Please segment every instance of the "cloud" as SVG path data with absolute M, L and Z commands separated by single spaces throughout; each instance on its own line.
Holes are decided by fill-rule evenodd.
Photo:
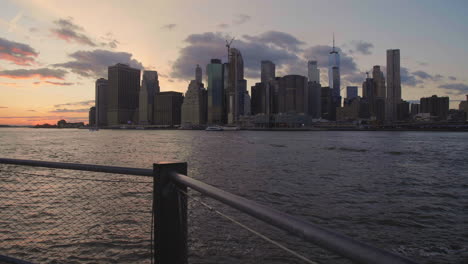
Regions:
M 30 29 L 29 27 L 29 32 L 34 33 L 39 31 L 39 29 L 35 27 L 31 27 Z
M 457 80 L 457 78 L 453 76 L 450 76 L 448 77 L 449 79 L 450 80 L 454 81 Z
M 75 60 L 67 62 L 52 65 L 55 67 L 60 67 L 69 69 L 73 72 L 84 77 L 97 78 L 103 77 L 107 76 L 108 67 L 119 63 L 127 64 L 132 67 L 136 68 L 143 69 L 143 66 L 140 62 L 133 58 L 131 53 L 123 52 L 116 52 L 105 50 L 98 49 L 91 51 L 78 51 L 68 55 Z
M 95 100 L 88 100 L 84 101 L 75 102 L 60 104 L 54 105 L 54 108 L 58 108 L 66 106 L 93 106 L 95 102 Z
M 374 46 L 373 44 L 368 42 L 362 41 L 356 41 L 355 43 L 354 41 L 355 51 L 358 53 L 360 53 L 364 55 L 368 55 L 372 54 L 371 50 Z
M 447 84 L 439 85 L 439 88 L 442 89 L 451 94 L 457 94 L 459 95 L 468 94 L 468 85 L 461 83 L 454 83 L 452 84 Z
M 217 25 L 218 28 L 225 29 L 229 27 L 229 24 L 223 23 Z
M 247 22 L 251 19 L 251 16 L 250 16 L 246 14 L 239 14 L 235 15 L 235 16 L 233 20 L 233 23 L 238 25 L 243 24 Z
M 172 65 L 171 77 L 181 79 L 192 78 L 194 74 L 194 69 L 196 64 L 205 65 L 213 58 L 223 58 L 225 61 L 227 57 L 227 51 L 225 45 L 225 40 L 231 37 L 219 33 L 207 32 L 199 34 L 191 34 L 184 40 L 188 45 L 181 49 L 178 57 Z M 260 61 L 268 59 L 273 61 L 277 65 L 277 69 L 280 70 L 294 63 L 298 63 L 300 59 L 296 53 L 287 49 L 288 45 L 278 40 L 268 39 L 263 34 L 258 36 L 248 36 L 248 38 L 238 39 L 233 42 L 231 47 L 239 50 L 243 56 L 246 78 L 255 78 L 259 77 L 260 71 Z M 266 41 L 259 41 L 260 38 Z M 280 47 L 278 43 L 282 43 Z
M 417 71 L 413 72 L 414 75 L 422 79 L 432 79 L 433 77 L 429 74 L 423 71 Z
M 300 50 L 300 46 L 304 44 L 304 42 L 299 40 L 295 37 L 287 33 L 276 31 L 268 31 L 256 36 L 252 36 L 246 35 L 242 36 L 247 40 L 253 42 L 264 43 L 275 46 L 279 48 L 290 50 L 296 52 Z
M 0 109 L 5 109 L 9 107 L 0 106 Z
M 45 81 L 43 82 L 35 82 L 32 84 L 36 85 L 45 84 L 49 84 L 59 86 L 69 86 L 74 85 L 74 83 L 68 82 L 55 82 L 49 81 Z
M 177 26 L 177 24 L 166 24 L 161 27 L 162 29 L 171 30 L 175 29 Z
M 116 39 L 115 38 L 111 32 L 109 32 L 105 35 L 100 38 L 102 39 L 106 42 L 101 42 L 101 46 L 109 46 L 111 48 L 116 48 L 119 43 L 120 45 L 120 42 Z
M 39 68 L 41 69 L 26 69 L 6 70 L 0 71 L 0 77 L 15 79 L 30 79 L 35 78 L 42 79 L 56 79 L 63 80 L 63 79 L 67 72 L 65 70 L 59 69 Z
M 5 82 L 0 82 L 0 85 L 9 86 L 17 86 L 17 83 Z
M 26 110 L 29 112 L 38 112 L 35 110 L 29 109 L 31 110 Z
M 426 72 L 422 71 L 414 71 L 416 72 L 412 72 L 412 74 L 421 79 L 426 80 L 438 81 L 442 79 L 444 77 L 440 74 L 432 75 Z
M 5 60 L 17 65 L 28 66 L 35 62 L 35 57 L 37 57 L 39 53 L 29 46 L 29 45 L 17 42 L 10 41 L 6 39 L 0 37 L 0 60 Z
M 89 108 L 75 109 L 70 109 L 65 108 L 61 109 L 56 109 L 48 112 L 55 113 L 78 113 L 89 112 Z
M 401 84 L 402 84 L 410 86 L 416 86 L 419 84 L 423 83 L 423 81 L 419 79 L 416 79 L 415 75 L 409 72 L 408 68 L 402 67 L 400 67 L 400 74 Z M 423 74 L 422 74 L 423 76 L 425 75 Z
M 53 22 L 58 27 L 51 29 L 51 32 L 57 37 L 69 43 L 75 42 L 77 43 L 86 45 L 94 47 L 98 45 L 93 42 L 90 38 L 83 33 L 84 29 L 81 27 L 73 23 L 72 18 L 65 19 L 60 19 Z

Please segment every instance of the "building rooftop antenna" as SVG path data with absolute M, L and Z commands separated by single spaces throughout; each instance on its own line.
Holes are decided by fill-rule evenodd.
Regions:
M 334 53 L 335 49 L 335 40 L 334 31 L 333 34 L 333 43 L 332 50 Z
M 228 64 L 230 61 L 230 47 L 235 38 L 234 36 L 229 42 L 226 38 L 226 44 L 228 55 Z

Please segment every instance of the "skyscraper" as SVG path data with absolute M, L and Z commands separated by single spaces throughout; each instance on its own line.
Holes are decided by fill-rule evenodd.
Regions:
M 207 94 L 206 90 L 201 83 L 196 80 L 192 80 L 189 85 L 182 104 L 181 109 L 181 123 L 183 126 L 190 127 L 202 125 L 206 124 L 207 118 Z
M 374 115 L 375 117 L 375 99 L 376 89 L 374 80 L 367 75 L 367 79 L 363 82 L 362 87 L 363 102 L 367 104 L 369 114 L 370 116 Z
M 337 97 L 341 96 L 340 95 L 340 57 L 339 53 L 335 49 L 335 41 L 333 36 L 333 45 L 332 50 L 329 54 L 329 63 L 328 68 L 329 82 L 329 86 L 331 90 L 332 88 L 332 96 Z
M 379 65 L 375 65 L 374 67 L 373 65 L 372 77 L 374 81 L 375 84 L 374 84 L 376 91 L 375 97 L 378 98 L 386 98 L 386 94 L 385 79 L 383 72 L 381 70 Z
M 430 115 L 438 119 L 439 120 L 447 120 L 449 109 L 449 97 L 439 97 L 435 95 L 433 95 L 433 96 L 420 99 L 420 112 L 423 113 L 430 113 Z
M 279 86 L 278 101 L 278 113 L 284 113 L 308 114 L 308 88 L 307 79 L 305 76 L 295 75 L 287 75 L 283 77 L 278 79 Z
M 358 97 L 358 87 L 356 86 L 347 86 L 347 90 L 346 99 L 350 100 L 354 98 Z
M 167 92 L 161 92 L 156 94 L 154 98 L 154 117 L 153 124 L 163 126 L 168 126 L 173 127 L 181 124 L 181 106 L 184 99 L 183 94 L 178 92 L 169 91 Z
M 312 118 L 316 119 L 321 118 L 321 90 L 322 88 L 319 82 L 308 81 L 308 105 L 309 113 L 308 113 Z
M 238 121 L 239 117 L 244 114 L 244 95 L 247 87 L 247 83 L 244 77 L 244 65 L 242 57 L 240 51 L 234 48 L 230 48 L 229 53 L 228 75 L 227 100 L 227 110 L 228 120 L 227 120 L 229 124 L 234 124 Z
M 401 90 L 400 67 L 400 49 L 391 49 L 387 51 L 387 92 L 386 115 L 386 120 L 393 121 L 397 120 L 397 106 L 401 101 Z
M 195 73 L 195 78 L 196 82 L 201 83 L 202 83 L 202 70 L 201 68 L 197 63 Z
M 95 88 L 95 94 L 96 116 L 96 123 L 97 127 L 106 126 L 107 126 L 107 119 L 108 97 L 109 90 L 108 84 L 108 80 L 104 79 L 105 78 L 101 78 L 97 80 L 96 79 Z
M 138 106 L 138 93 L 140 85 L 140 70 L 138 69 L 132 68 L 125 64 L 119 63 L 108 68 L 109 89 L 108 104 L 108 116 L 107 114 L 108 125 L 114 125 L 134 123 L 138 118 L 138 114 L 137 110 Z
M 317 66 L 317 61 L 308 61 L 308 76 L 309 82 L 313 82 L 320 83 L 320 71 Z
M 156 71 L 144 71 L 139 95 L 139 123 L 144 125 L 152 123 L 153 117 L 153 111 L 154 95 L 160 92 L 159 82 L 158 79 L 158 75 Z
M 88 124 L 91 128 L 92 127 L 96 126 L 96 107 L 91 107 L 89 111 L 89 120 Z
M 272 62 L 268 60 L 263 60 L 265 61 L 261 61 L 261 82 L 267 82 L 275 79 L 275 64 Z
M 223 118 L 224 96 L 224 69 L 223 65 L 219 59 L 212 59 L 210 64 L 208 64 L 206 70 L 208 82 L 207 86 L 208 94 L 208 124 L 223 124 L 224 120 Z

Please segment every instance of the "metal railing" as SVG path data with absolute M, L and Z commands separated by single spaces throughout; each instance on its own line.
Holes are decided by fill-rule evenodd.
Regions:
M 0 158 L 0 164 L 8 164 L 76 170 L 154 177 L 153 185 L 153 209 L 155 217 L 154 223 L 154 250 L 156 263 L 163 264 L 187 264 L 188 249 L 187 240 L 187 198 L 184 194 L 188 187 L 229 206 L 271 225 L 344 257 L 357 263 L 373 264 L 377 263 L 390 264 L 417 263 L 406 258 L 388 251 L 374 247 L 328 229 L 281 212 L 244 198 L 227 192 L 194 179 L 187 177 L 187 163 L 171 163 L 163 162 L 154 164 L 153 170 L 149 169 L 106 166 L 87 164 L 83 164 L 12 159 Z

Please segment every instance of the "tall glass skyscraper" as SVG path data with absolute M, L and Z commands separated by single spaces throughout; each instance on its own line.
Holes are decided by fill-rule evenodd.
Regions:
M 210 64 L 207 65 L 206 70 L 207 75 L 208 79 L 207 87 L 208 91 L 208 124 L 223 124 L 224 120 L 223 118 L 224 96 L 224 69 L 223 65 L 219 59 L 212 59 Z
M 400 49 L 391 49 L 387 51 L 387 92 L 386 115 L 386 119 L 389 121 L 395 121 L 397 118 L 397 106 L 401 101 L 401 89 L 400 66 Z
M 320 83 L 320 72 L 317 65 L 317 61 L 308 61 L 308 81 L 313 82 Z
M 332 90 L 332 96 L 337 97 L 341 96 L 340 95 L 340 57 L 339 53 L 335 49 L 335 42 L 333 37 L 333 45 L 332 50 L 329 54 L 328 77 L 329 75 L 329 86 Z
M 160 92 L 158 77 L 158 73 L 155 71 L 143 71 L 143 77 L 140 90 L 139 99 L 139 124 L 151 124 L 153 117 L 153 108 L 154 98 L 155 94 Z
M 228 79 L 227 98 L 227 109 L 228 123 L 233 124 L 237 122 L 240 116 L 244 114 L 244 96 L 247 86 L 246 80 L 244 78 L 244 65 L 242 56 L 239 50 L 231 47 L 229 54 Z
M 275 79 L 275 64 L 272 62 L 268 60 L 264 60 L 266 61 L 261 61 L 261 82 L 263 82 L 264 83 Z

